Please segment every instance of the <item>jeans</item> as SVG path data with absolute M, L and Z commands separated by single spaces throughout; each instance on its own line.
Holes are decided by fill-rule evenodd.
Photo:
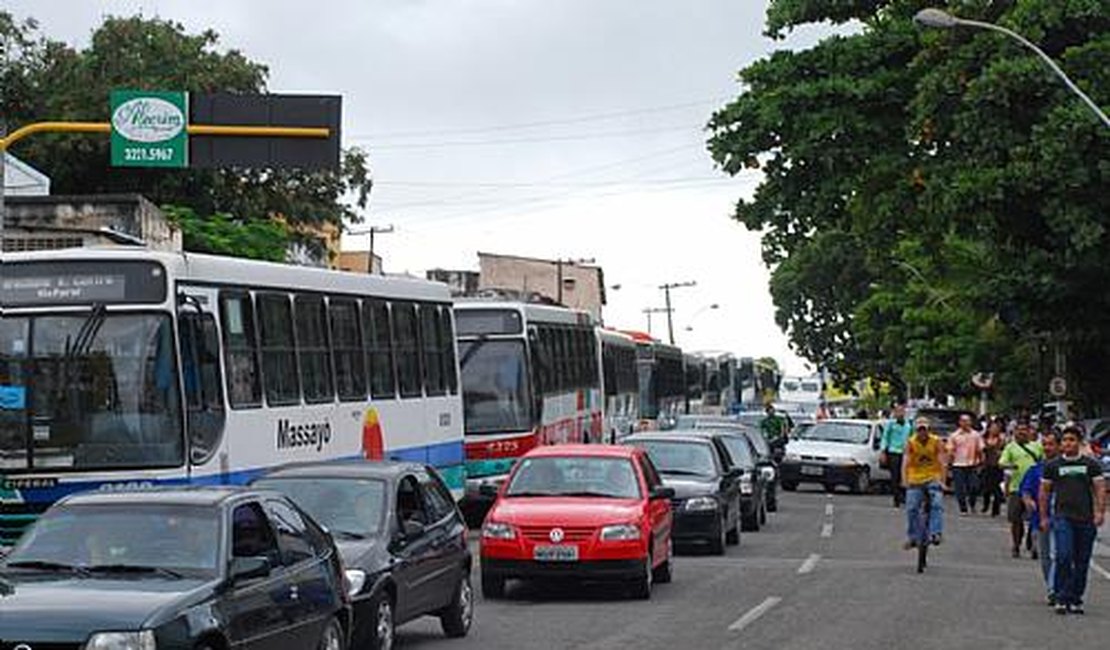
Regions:
M 1048 532 L 1038 530 L 1035 532 L 1038 542 L 1041 567 L 1048 595 L 1052 597 L 1055 593 L 1055 549 L 1054 532 L 1051 524 Z
M 1058 603 L 1066 605 L 1082 605 L 1087 583 L 1087 577 L 1097 530 L 1092 522 L 1080 522 L 1058 517 L 1053 522 L 1052 528 L 1055 544 L 1055 564 L 1054 591 Z
M 901 483 L 901 473 L 903 458 L 903 453 L 887 452 L 888 460 L 888 466 L 891 476 L 891 489 L 895 506 L 901 506 L 905 501 L 905 488 Z
M 972 511 L 976 506 L 976 489 L 977 475 L 975 467 L 965 467 L 959 466 L 953 468 L 954 488 L 959 507 L 961 512 L 967 513 L 969 504 Z
M 1004 477 L 1002 469 L 996 466 L 982 468 L 980 484 L 983 500 L 983 512 L 990 510 L 993 516 L 999 515 L 1003 504 L 1005 500 L 1005 496 L 1002 489 L 1002 482 Z
M 925 485 L 908 486 L 906 494 L 907 535 L 909 540 L 915 542 L 920 539 L 920 532 L 918 526 L 919 512 L 923 505 L 925 490 L 928 489 L 931 497 L 931 507 L 928 524 L 928 531 L 931 536 L 940 535 L 943 531 L 943 493 L 938 482 Z

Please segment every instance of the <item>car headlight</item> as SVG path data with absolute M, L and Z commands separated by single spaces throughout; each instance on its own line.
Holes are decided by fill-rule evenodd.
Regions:
M 773 482 L 776 477 L 776 471 L 774 467 L 768 466 L 764 466 L 760 468 L 760 472 L 763 479 L 768 482 Z
M 345 571 L 348 596 L 352 597 L 360 593 L 365 586 L 367 575 L 364 571 L 356 569 L 349 569 Z
M 487 539 L 506 540 L 510 540 L 515 538 L 515 532 L 512 526 L 508 524 L 495 522 L 488 522 L 483 525 L 482 532 L 482 536 Z
M 684 504 L 684 509 L 688 511 L 705 511 L 716 510 L 719 506 L 718 502 L 715 498 L 707 496 L 695 497 L 687 500 Z
M 796 453 L 787 451 L 784 456 L 784 460 L 788 461 L 797 462 L 801 460 L 800 455 Z
M 641 537 L 641 532 L 639 526 L 632 524 L 620 524 L 616 525 L 609 525 L 605 526 L 601 529 L 600 538 L 603 541 L 628 541 L 639 540 Z
M 140 630 L 142 631 L 118 632 L 98 632 L 91 635 L 85 645 L 83 650 L 156 650 L 156 642 L 152 630 Z

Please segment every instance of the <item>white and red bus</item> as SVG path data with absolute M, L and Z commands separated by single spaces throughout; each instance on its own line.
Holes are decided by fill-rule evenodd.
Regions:
M 467 485 L 466 497 L 479 501 L 487 501 L 519 456 L 538 445 L 574 442 L 601 442 L 603 435 L 603 410 L 597 337 L 592 319 L 587 313 L 556 306 L 518 302 L 462 299 L 455 304 L 461 385 L 463 394 Z

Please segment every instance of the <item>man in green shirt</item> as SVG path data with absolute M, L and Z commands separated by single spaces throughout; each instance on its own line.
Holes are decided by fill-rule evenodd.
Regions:
M 786 420 L 777 414 L 772 403 L 768 403 L 765 408 L 765 416 L 760 425 L 761 430 L 769 444 L 773 445 L 779 442 L 787 436 L 787 427 Z
M 1006 484 L 1007 498 L 1007 517 L 1011 525 L 1012 544 L 1012 556 L 1016 558 L 1020 557 L 1020 548 L 1022 540 L 1025 536 L 1025 505 L 1020 495 L 1020 487 L 1027 471 L 1044 457 L 1044 452 L 1039 442 L 1033 440 L 1032 431 L 1028 422 L 1023 420 L 1018 423 L 1014 433 L 1014 439 L 1006 445 L 999 460 L 999 466 L 1010 473 Z
M 901 482 L 901 470 L 905 445 L 912 432 L 912 424 L 907 420 L 905 403 L 898 403 L 894 405 L 892 417 L 884 426 L 882 433 L 880 449 L 881 453 L 880 460 L 881 466 L 890 470 L 894 507 L 900 508 L 905 500 L 905 487 Z

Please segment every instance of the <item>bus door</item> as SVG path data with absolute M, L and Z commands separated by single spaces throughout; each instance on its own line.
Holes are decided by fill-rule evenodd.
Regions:
M 218 325 L 218 293 L 215 289 L 189 286 L 180 288 L 177 297 L 178 337 L 183 391 L 185 399 L 186 427 L 190 476 L 195 467 L 210 462 L 220 449 L 226 418 L 221 367 L 220 336 Z M 226 478 L 228 471 L 227 452 L 220 455 L 220 474 Z

